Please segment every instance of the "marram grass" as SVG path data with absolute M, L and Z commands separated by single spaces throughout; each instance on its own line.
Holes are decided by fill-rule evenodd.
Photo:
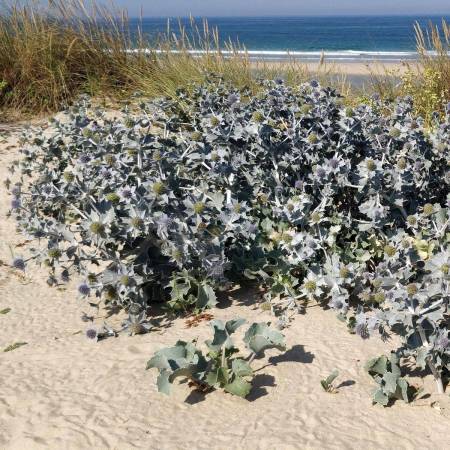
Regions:
M 150 97 L 164 96 L 175 97 L 179 88 L 187 88 L 194 83 L 204 82 L 210 73 L 216 73 L 236 86 L 258 90 L 257 78 L 271 79 L 281 74 L 291 86 L 303 82 L 310 76 L 305 65 L 292 58 L 282 68 L 268 64 L 262 60 L 251 62 L 244 48 L 237 43 L 229 42 L 225 45 L 226 55 L 221 47 L 218 30 L 210 28 L 206 20 L 199 26 L 192 20 L 188 30 L 179 24 L 175 34 L 168 23 L 167 31 L 155 41 L 149 41 L 140 30 L 133 34 L 130 30 L 128 17 L 125 12 L 83 0 L 54 0 L 43 6 L 33 1 L 19 3 L 7 0 L 0 10 L 0 108 L 23 113 L 44 113 L 57 111 L 72 103 L 80 94 L 86 93 L 94 97 L 118 100 L 128 98 L 136 90 Z M 316 76 L 323 84 L 330 80 L 333 67 L 322 63 Z M 348 86 L 343 78 L 332 83 L 345 91 Z M 201 55 L 192 55 L 192 49 L 202 50 Z

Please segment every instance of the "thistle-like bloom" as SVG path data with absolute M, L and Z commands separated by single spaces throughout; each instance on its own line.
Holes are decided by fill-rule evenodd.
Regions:
M 17 257 L 13 259 L 12 265 L 15 269 L 23 271 L 25 271 L 26 265 L 25 261 L 24 259 L 20 257 Z
M 91 327 L 86 330 L 86 337 L 90 340 L 96 342 L 97 342 L 99 338 L 99 334 L 97 329 L 95 327 Z
M 78 292 L 83 296 L 89 296 L 90 292 L 90 287 L 85 283 L 83 283 L 78 286 Z
M 17 184 L 13 186 L 11 190 L 11 194 L 17 198 L 21 195 L 21 189 L 20 185 L 17 185 Z
M 449 347 L 450 345 L 450 341 L 448 337 L 448 331 L 446 330 L 441 330 L 441 331 L 439 335 L 436 339 L 434 345 L 435 349 L 439 351 L 446 351 Z
M 89 155 L 85 154 L 81 154 L 78 159 L 78 163 L 82 165 L 85 165 L 89 163 L 90 162 L 90 158 Z
M 11 209 L 13 210 L 17 210 L 21 208 L 21 201 L 20 199 L 16 197 L 11 202 Z
M 228 105 L 232 106 L 240 102 L 240 95 L 236 93 L 232 93 L 228 96 L 227 101 Z

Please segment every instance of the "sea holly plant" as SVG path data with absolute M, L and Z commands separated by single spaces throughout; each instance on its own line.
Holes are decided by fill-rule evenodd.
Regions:
M 337 389 L 333 384 L 336 379 L 339 375 L 338 369 L 334 369 L 327 377 L 321 380 L 321 385 L 325 392 L 332 393 L 338 393 Z
M 408 393 L 409 385 L 406 379 L 401 376 L 401 371 L 399 365 L 399 357 L 394 353 L 392 353 L 388 356 L 383 355 L 370 360 L 366 363 L 365 368 L 368 373 L 378 385 L 378 387 L 373 394 L 373 402 L 384 406 L 388 406 L 389 402 L 394 399 L 402 399 L 407 403 L 411 400 Z
M 243 340 L 251 354 L 247 357 L 238 356 L 240 349 L 235 345 L 231 335 L 245 323 L 245 319 L 236 319 L 225 322 L 214 320 L 210 322 L 213 333 L 213 339 L 205 341 L 207 351 L 206 355 L 196 347 L 196 342 L 178 341 L 175 346 L 160 350 L 147 362 L 147 369 L 156 368 L 160 371 L 157 380 L 158 391 L 166 394 L 170 394 L 170 386 L 178 376 L 189 380 L 196 388 L 206 391 L 214 389 L 222 389 L 227 392 L 244 398 L 248 396 L 251 390 L 251 381 L 254 375 L 251 364 L 255 357 L 260 356 L 265 350 L 270 348 L 285 349 L 283 334 L 271 329 L 267 323 L 253 323 L 246 332 Z
M 439 392 L 444 390 L 442 379 L 450 368 L 449 322 L 450 114 L 426 128 L 422 119 L 415 116 L 411 98 L 400 98 L 391 104 L 376 100 L 348 109 L 336 91 L 313 82 L 289 88 L 281 80 L 261 81 L 258 95 L 246 89 L 239 90 L 213 75 L 205 84 L 193 86 L 189 93 L 180 91 L 183 103 L 171 98 L 146 101 L 133 114 L 125 107 L 122 117 L 111 119 L 102 110 L 92 108 L 85 97 L 46 130 L 25 130 L 20 159 L 11 166 L 11 179 L 5 182 L 11 194 L 11 213 L 30 243 L 12 264 L 21 271 L 34 261 L 49 270 L 48 284 L 56 286 L 77 279 L 80 298 L 96 297 L 114 311 L 134 304 L 150 315 L 156 301 L 178 312 L 211 308 L 219 301 L 218 291 L 234 285 L 259 284 L 265 291 L 265 302 L 278 317 L 279 328 L 287 327 L 295 312 L 305 312 L 310 303 L 333 309 L 362 339 L 377 334 L 384 340 L 396 333 L 403 341 L 398 353 L 411 357 L 434 374 Z

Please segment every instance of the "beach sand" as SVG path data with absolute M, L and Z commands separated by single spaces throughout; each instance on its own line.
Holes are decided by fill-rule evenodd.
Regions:
M 395 83 L 400 82 L 402 76 L 409 69 L 416 71 L 420 69 L 415 61 L 395 62 L 357 61 L 338 61 L 326 60 L 322 65 L 318 62 L 304 62 L 300 60 L 286 61 L 277 61 L 253 62 L 252 66 L 256 71 L 263 69 L 268 69 L 276 76 L 283 77 L 284 73 L 293 71 L 297 71 L 311 79 L 325 80 L 329 82 L 333 85 L 345 90 L 349 87 L 356 93 L 366 89 L 370 93 L 373 89 L 373 81 L 382 82 L 389 81 Z
M 380 74 L 390 74 L 401 75 L 406 71 L 408 66 L 412 67 L 416 66 L 414 62 L 408 61 L 408 63 L 398 62 L 356 61 L 354 62 L 334 62 L 330 60 L 321 65 L 319 62 L 309 62 L 303 63 L 300 61 L 297 62 L 302 65 L 312 73 L 315 73 L 323 71 L 329 71 L 336 74 L 349 75 L 365 75 L 369 76 L 371 73 Z M 275 68 L 289 67 L 289 63 L 281 61 L 272 61 L 267 63 L 267 66 Z
M 200 343 L 209 336 L 209 325 L 204 322 L 195 328 L 187 328 L 185 319 L 180 318 L 168 323 L 167 327 L 143 336 L 122 336 L 97 343 L 88 342 L 84 334 L 87 325 L 79 319 L 83 311 L 90 312 L 86 301 L 78 299 L 74 283 L 62 290 L 48 287 L 44 270 L 33 266 L 23 275 L 7 266 L 11 259 L 9 244 L 19 255 L 24 238 L 16 233 L 14 221 L 6 216 L 10 201 L 2 183 L 0 190 L 0 309 L 12 308 L 8 314 L 0 315 L 0 350 L 16 342 L 28 342 L 25 346 L 0 355 L 1 378 L 0 401 L 0 446 L 1 450 L 64 449 L 265 449 L 441 449 L 448 448 L 450 401 L 448 394 L 440 397 L 434 394 L 434 386 L 430 376 L 415 380 L 420 387 L 423 383 L 427 396 L 411 404 L 396 402 L 390 409 L 371 405 L 371 394 L 374 384 L 362 367 L 366 359 L 388 352 L 392 344 L 385 344 L 376 338 L 365 341 L 347 331 L 345 324 L 337 320 L 334 313 L 315 306 L 308 308 L 307 314 L 296 316 L 285 332 L 288 350 L 284 355 L 269 350 L 264 358 L 254 362 L 257 373 L 249 400 L 244 400 L 219 391 L 204 395 L 191 391 L 187 384 L 176 384 L 170 397 L 158 393 L 155 386 L 156 372 L 144 370 L 147 361 L 157 349 L 174 344 L 176 340 L 198 338 Z M 224 320 L 242 316 L 251 321 L 269 321 L 274 319 L 255 304 L 257 293 L 237 290 L 231 293 L 229 304 L 211 311 L 215 318 Z M 17 157 L 17 134 L 13 133 L 0 146 L 0 180 L 5 180 L 8 175 L 6 168 Z M 335 368 L 339 369 L 338 394 L 325 393 L 319 382 Z M 107 320 L 112 326 L 120 323 L 121 316 Z

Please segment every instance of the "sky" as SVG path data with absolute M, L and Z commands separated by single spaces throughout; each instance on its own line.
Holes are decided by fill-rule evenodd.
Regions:
M 450 14 L 450 0 L 221 0 L 115 0 L 114 3 L 121 8 L 126 8 L 131 16 L 138 16 L 143 5 L 143 15 L 147 17 L 154 16 L 158 17 L 165 16 L 172 16 L 179 17 L 191 14 L 195 16 L 254 16 L 277 15 L 384 15 L 394 14 L 417 15 Z

